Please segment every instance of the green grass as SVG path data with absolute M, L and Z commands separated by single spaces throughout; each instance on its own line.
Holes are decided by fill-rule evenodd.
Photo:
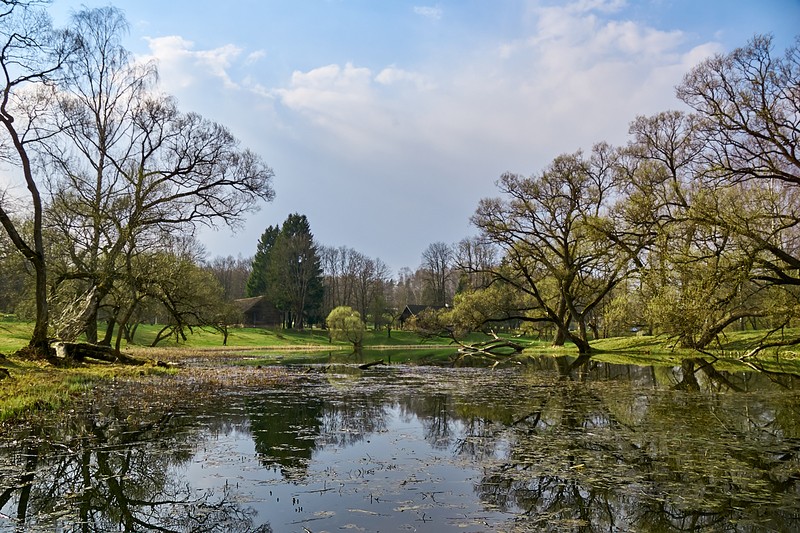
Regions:
M 326 331 L 318 328 L 301 331 L 255 328 L 230 328 L 226 347 L 220 333 L 211 329 L 195 328 L 185 342 L 172 337 L 159 343 L 157 349 L 187 348 L 200 350 L 209 349 L 233 351 L 238 348 L 269 353 L 292 351 L 351 352 L 351 346 L 344 342 L 330 342 Z M 382 354 L 393 361 L 409 361 L 429 357 L 441 357 L 442 353 L 452 353 L 457 349 L 457 345 L 451 345 L 447 339 L 423 340 L 414 332 L 393 330 L 389 336 L 385 331 L 370 331 L 365 332 L 364 344 L 365 354 Z M 676 348 L 673 340 L 666 336 L 631 336 L 597 340 L 590 343 L 600 357 L 609 357 L 615 354 L 623 354 L 648 361 L 655 359 L 672 362 L 688 357 L 698 356 L 696 351 Z M 721 357 L 738 357 L 756 345 L 765 332 L 761 331 L 729 332 L 720 337 L 720 342 L 711 346 L 710 351 Z M 12 353 L 27 344 L 32 330 L 32 323 L 0 319 L 0 353 Z M 548 340 L 536 340 L 529 338 L 514 339 L 527 346 L 526 353 L 575 354 L 575 347 L 569 344 L 562 348 L 553 348 Z M 161 326 L 140 325 L 137 329 L 133 345 L 123 345 L 128 349 L 150 346 Z M 463 341 L 468 343 L 486 340 L 486 335 L 473 334 Z M 800 328 L 782 332 L 787 337 L 800 336 Z M 787 353 L 792 348 L 786 348 L 778 351 Z M 403 355 L 413 351 L 414 355 Z
M 32 323 L 7 320 L 0 320 L 0 353 L 5 354 L 14 352 L 28 344 L 32 335 L 33 327 Z
M 714 365 L 718 371 L 746 371 L 759 370 L 800 375 L 800 347 L 796 345 L 765 349 L 754 358 L 742 358 L 764 338 L 766 331 L 725 332 L 706 352 L 717 359 Z M 675 345 L 675 340 L 666 336 L 637 336 L 635 337 L 620 337 L 598 340 L 591 343 L 596 352 L 592 355 L 594 360 L 611 363 L 665 366 L 678 366 L 683 359 L 700 357 L 708 359 L 707 355 L 691 349 L 681 348 Z M 786 330 L 781 334 L 770 336 L 771 341 L 796 338 L 800 338 L 800 328 Z
M 0 422 L 23 417 L 39 411 L 49 411 L 61 408 L 77 395 L 84 393 L 100 383 L 106 383 L 119 378 L 131 378 L 135 379 L 143 374 L 165 374 L 173 371 L 149 365 L 141 366 L 97 365 L 83 365 L 70 368 L 55 368 L 44 362 L 18 359 L 12 356 L 0 359 L 0 367 L 8 371 L 10 376 L 0 380 Z
M 329 344 L 327 333 L 320 329 L 297 331 L 274 329 L 252 328 L 230 328 L 229 333 L 227 347 L 234 347 L 305 346 L 324 346 Z M 194 328 L 192 334 L 188 336 L 186 342 L 180 341 L 172 337 L 159 342 L 158 347 L 175 347 L 182 346 L 196 348 L 223 347 L 223 335 L 215 330 L 204 328 Z M 162 326 L 141 325 L 137 328 L 134 340 L 135 345 L 149 346 L 155 338 Z
M 295 331 L 248 328 L 230 329 L 227 347 L 222 345 L 222 334 L 211 330 L 195 329 L 185 342 L 168 339 L 154 348 L 146 348 L 156 336 L 160 327 L 143 325 L 138 328 L 134 345 L 125 346 L 126 351 L 148 360 L 178 360 L 182 358 L 201 357 L 219 360 L 219 365 L 270 365 L 350 363 L 362 364 L 381 360 L 388 364 L 449 364 L 459 348 L 444 339 L 424 340 L 414 333 L 406 331 L 392 331 L 390 336 L 384 331 L 366 333 L 362 355 L 353 354 L 351 345 L 341 342 L 330 342 L 326 331 L 318 329 Z M 136 367 L 113 365 L 83 365 L 72 368 L 55 368 L 44 362 L 23 360 L 10 355 L 0 358 L 0 367 L 9 371 L 11 377 L 0 380 L 0 422 L 44 410 L 59 409 L 75 396 L 97 385 L 122 376 L 137 380 L 141 374 L 174 372 L 151 365 Z M 674 347 L 674 340 L 664 336 L 631 336 L 593 341 L 594 359 L 610 363 L 652 365 L 679 365 L 682 359 L 701 356 L 697 351 Z M 722 361 L 714 365 L 719 370 L 752 370 L 755 365 L 766 370 L 800 374 L 800 347 L 773 348 L 765 351 L 756 359 L 743 363 L 737 360 L 759 342 L 765 332 L 729 332 L 709 350 Z M 11 354 L 28 344 L 33 324 L 4 319 L 0 323 L 0 353 Z M 525 346 L 525 355 L 577 355 L 577 349 L 571 343 L 557 349 L 552 347 L 549 340 L 512 338 Z M 486 335 L 474 334 L 464 342 L 479 342 L 487 339 Z M 800 329 L 782 332 L 788 338 L 800 336 Z
M 696 357 L 699 353 L 695 350 L 682 348 L 676 345 L 675 339 L 662 335 L 660 336 L 645 336 L 617 337 L 592 341 L 591 346 L 600 353 L 609 352 L 622 352 L 641 355 L 650 355 L 668 358 Z M 717 342 L 711 344 L 706 350 L 717 356 L 731 358 L 740 357 L 759 344 L 767 332 L 763 331 L 732 331 L 720 336 Z M 769 338 L 774 341 L 784 339 L 800 338 L 800 328 L 785 329 L 782 335 L 778 333 Z M 779 348 L 778 352 L 791 352 L 796 351 L 797 347 L 788 346 Z

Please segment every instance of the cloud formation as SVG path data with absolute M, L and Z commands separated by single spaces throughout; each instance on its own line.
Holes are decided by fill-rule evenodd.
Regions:
M 215 77 L 222 81 L 225 88 L 234 89 L 238 87 L 229 74 L 229 69 L 239 58 L 243 52 L 242 48 L 233 44 L 228 44 L 219 48 L 204 50 L 194 50 L 194 43 L 179 36 L 174 35 L 154 38 L 146 38 L 153 58 L 157 59 L 163 84 L 167 87 L 177 90 L 194 86 L 208 77 Z M 256 51 L 248 55 L 247 60 L 257 59 L 260 52 Z
M 430 19 L 437 20 L 441 19 L 443 14 L 443 10 L 437 6 L 415 6 L 413 9 L 414 13 Z
M 360 64 L 357 59 L 296 70 L 284 82 L 265 84 L 256 69 L 247 67 L 265 56 L 260 50 L 247 54 L 235 43 L 209 50 L 196 50 L 193 44 L 177 36 L 149 39 L 151 54 L 159 60 L 166 91 L 187 94 L 215 94 L 215 112 L 225 102 L 224 122 L 256 143 L 255 150 L 267 154 L 278 152 L 276 209 L 307 214 L 324 244 L 347 245 L 382 258 L 395 268 L 412 263 L 429 241 L 453 242 L 472 233 L 467 222 L 480 197 L 494 194 L 493 181 L 504 171 L 535 173 L 558 154 L 588 148 L 596 141 L 625 142 L 628 123 L 639 114 L 650 114 L 678 106 L 673 88 L 690 67 L 720 48 L 712 42 L 693 45 L 680 30 L 663 30 L 617 16 L 622 1 L 583 0 L 565 5 L 532 5 L 526 15 L 531 24 L 522 36 L 501 41 L 464 40 L 457 56 L 432 48 L 425 60 L 405 65 L 391 59 L 384 64 Z M 443 16 L 439 7 L 415 7 L 414 13 L 437 20 Z M 380 232 L 364 220 L 390 220 Z M 255 224 L 247 238 L 255 242 L 264 222 Z M 269 223 L 279 223 L 286 215 L 277 215 Z M 357 209 L 338 209 L 332 206 L 355 205 Z M 399 224 L 413 211 L 413 221 Z M 235 97 L 224 98 L 225 92 L 235 92 Z M 216 92 L 208 83 L 217 80 Z

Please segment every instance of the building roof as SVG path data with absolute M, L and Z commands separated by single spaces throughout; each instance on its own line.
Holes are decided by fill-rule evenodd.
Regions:
M 258 304 L 266 298 L 263 296 L 259 296 L 255 297 L 241 299 L 237 299 L 233 301 L 234 304 L 241 312 L 246 313 L 252 309 Z
M 405 314 L 414 315 L 414 316 L 428 309 L 438 310 L 447 308 L 447 305 L 425 305 L 407 304 L 401 313 L 401 315 Z

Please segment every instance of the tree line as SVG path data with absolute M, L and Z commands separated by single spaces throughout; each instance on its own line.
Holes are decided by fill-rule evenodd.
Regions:
M 781 331 L 797 316 L 800 269 L 798 186 L 800 182 L 800 38 L 782 54 L 775 54 L 771 36 L 756 36 L 739 49 L 707 59 L 687 73 L 675 92 L 686 108 L 633 119 L 628 144 L 616 147 L 600 141 L 590 150 L 559 155 L 533 176 L 506 173 L 497 180 L 498 197 L 481 199 L 471 220 L 478 233 L 453 245 L 437 242 L 424 249 L 418 269 L 402 268 L 394 277 L 385 263 L 346 246 L 330 247 L 315 242 L 307 216 L 297 213 L 262 233 L 254 258 L 207 258 L 194 236 L 199 225 L 238 227 L 245 215 L 273 197 L 272 170 L 223 126 L 193 113 L 182 113 L 174 99 L 157 91 L 157 66 L 136 62 L 120 42 L 128 28 L 122 12 L 112 7 L 78 11 L 66 29 L 54 30 L 37 1 L 5 3 L 0 13 L 0 122 L 4 128 L 2 158 L 18 172 L 25 192 L 7 187 L 0 192 L 0 267 L 0 311 L 30 317 L 36 322 L 29 348 L 46 353 L 51 336 L 118 346 L 144 322 L 164 324 L 158 339 L 185 335 L 195 326 L 225 327 L 237 321 L 235 299 L 264 295 L 283 312 L 285 328 L 321 324 L 331 310 L 347 305 L 375 328 L 390 328 L 405 305 L 424 304 L 440 310 L 419 319 L 418 328 L 449 334 L 511 326 L 552 336 L 553 343 L 573 342 L 583 354 L 591 352 L 590 339 L 640 330 L 671 335 L 684 346 L 704 350 L 732 325 Z

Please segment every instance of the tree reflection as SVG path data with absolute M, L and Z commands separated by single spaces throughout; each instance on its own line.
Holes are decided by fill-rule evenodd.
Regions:
M 417 417 L 422 425 L 424 437 L 431 447 L 435 449 L 445 449 L 451 446 L 455 437 L 454 424 L 459 421 L 454 418 L 454 411 L 450 395 L 439 393 L 408 396 L 402 400 L 402 411 L 405 416 L 413 415 Z
M 357 445 L 367 439 L 371 434 L 386 431 L 388 424 L 388 407 L 391 401 L 379 392 L 353 392 L 326 402 L 322 422 L 322 438 L 320 442 L 320 447 L 331 446 L 344 447 Z
M 519 530 L 532 527 L 586 531 L 633 529 L 639 531 L 720 531 L 791 530 L 800 518 L 800 410 L 796 396 L 744 394 L 718 396 L 719 391 L 759 390 L 760 385 L 755 377 L 717 371 L 708 362 L 694 360 L 674 374 L 684 392 L 673 392 L 667 387 L 645 393 L 622 380 L 615 381 L 626 369 L 596 365 L 560 374 L 570 379 L 554 389 L 536 416 L 521 417 L 520 423 L 500 426 L 491 439 L 509 448 L 504 460 L 488 470 L 475 489 L 482 499 L 505 510 L 520 510 Z M 649 373 L 656 381 L 658 372 Z M 558 368 L 570 369 L 569 363 Z M 606 379 L 592 381 L 600 375 Z
M 0 510 L 18 531 L 61 530 L 93 532 L 114 530 L 137 531 L 184 531 L 207 532 L 224 530 L 234 532 L 254 531 L 253 511 L 240 505 L 227 489 L 198 492 L 176 474 L 174 467 L 189 460 L 198 441 L 198 432 L 187 425 L 185 420 L 169 411 L 138 411 L 114 404 L 100 410 L 88 408 L 32 429 L 27 435 L 17 435 L 20 446 L 14 443 L 5 447 L 3 455 L 23 459 L 1 467 Z M 260 531 L 269 531 L 269 526 L 261 526 Z
M 480 477 L 473 487 L 485 508 L 517 516 L 511 530 L 638 531 L 791 530 L 800 518 L 800 396 L 775 387 L 773 377 L 726 370 L 701 359 L 676 367 L 652 368 L 591 362 L 577 367 L 571 359 L 542 358 L 519 370 L 470 371 L 388 370 L 360 375 L 303 375 L 303 381 L 237 396 L 222 411 L 216 397 L 198 402 L 193 409 L 120 407 L 140 404 L 122 394 L 107 407 L 86 410 L 37 429 L 0 448 L 0 510 L 19 530 L 257 531 L 254 511 L 241 505 L 230 488 L 198 492 L 176 473 L 193 456 L 207 431 L 250 431 L 260 465 L 279 471 L 291 486 L 348 478 L 348 471 L 332 472 L 360 454 L 319 454 L 322 448 L 360 446 L 376 432 L 402 431 L 401 448 L 407 438 L 425 439 L 407 448 L 430 447 L 437 459 L 423 468 L 442 468 L 434 477 L 446 479 L 447 468 L 473 467 Z M 399 452 L 367 461 L 380 472 L 381 491 L 407 496 L 402 468 L 420 462 Z M 310 465 L 324 455 L 335 456 L 331 463 Z M 796 381 L 786 379 L 783 385 L 796 390 Z M 350 479 L 345 487 L 364 488 Z
M 354 389 L 339 391 L 325 397 L 313 395 L 299 395 L 291 391 L 278 391 L 259 395 L 246 401 L 251 431 L 260 460 L 267 468 L 278 468 L 285 479 L 302 480 L 307 474 L 307 470 L 315 450 L 330 446 L 345 447 L 355 445 L 367 438 L 373 433 L 386 430 L 387 424 L 387 401 L 383 396 L 374 392 L 366 393 Z
M 247 400 L 246 407 L 256 451 L 262 464 L 268 468 L 278 468 L 286 479 L 301 480 L 305 475 L 320 432 L 323 409 L 323 400 L 315 396 L 299 396 L 287 391 L 279 391 L 274 393 L 261 395 Z

